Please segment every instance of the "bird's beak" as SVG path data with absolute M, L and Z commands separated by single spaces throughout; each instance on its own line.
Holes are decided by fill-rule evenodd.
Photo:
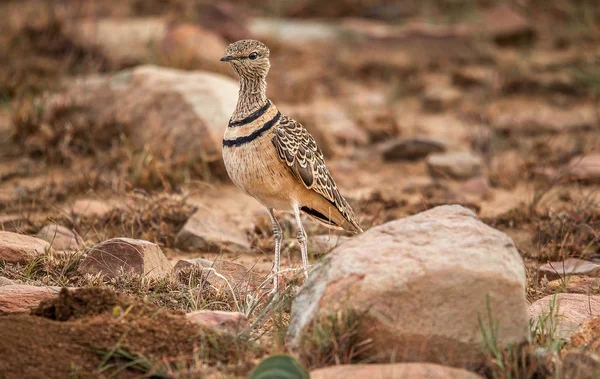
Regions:
M 224 56 L 219 60 L 223 62 L 228 62 L 234 60 L 234 58 L 232 56 L 228 55 L 226 56 Z

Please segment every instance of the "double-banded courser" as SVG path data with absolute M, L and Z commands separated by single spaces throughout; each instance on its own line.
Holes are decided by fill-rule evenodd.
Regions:
M 282 230 L 274 214 L 274 209 L 294 212 L 298 230 L 297 236 L 301 249 L 304 272 L 308 277 L 307 239 L 300 217 L 300 212 L 328 227 L 358 233 L 362 231 L 349 204 L 341 195 L 324 162 L 323 154 L 314 139 L 300 123 L 281 113 L 266 95 L 267 84 L 266 79 L 270 67 L 269 48 L 257 40 L 241 40 L 229 45 L 221 61 L 229 63 L 240 78 L 239 96 L 236 108 L 224 133 L 223 146 L 223 158 L 228 174 L 233 182 L 247 194 L 253 197 L 267 208 L 273 227 L 275 242 L 274 282 L 273 290 L 277 291 Z

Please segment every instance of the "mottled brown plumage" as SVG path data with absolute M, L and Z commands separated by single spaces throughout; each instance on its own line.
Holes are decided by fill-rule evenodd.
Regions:
M 282 236 L 280 227 L 272 210 L 293 210 L 298 224 L 298 239 L 300 243 L 305 273 L 308 265 L 306 237 L 300 217 L 300 212 L 329 227 L 358 233 L 362 231 L 350 206 L 340 193 L 324 162 L 323 154 L 313 138 L 301 124 L 280 112 L 266 96 L 266 77 L 270 67 L 269 50 L 263 43 L 253 40 L 242 40 L 229 45 L 222 61 L 229 62 L 240 78 L 240 87 L 237 105 L 224 134 L 223 147 L 223 157 L 228 174 L 235 184 L 266 207 L 272 220 L 276 245 L 274 286 L 276 291 L 279 262 L 279 253 Z
M 325 164 L 323 154 L 314 139 L 302 125 L 290 117 L 282 116 L 272 141 L 281 160 L 286 163 L 295 178 L 307 188 L 319 194 L 332 203 L 343 217 L 347 223 L 335 223 L 333 219 L 329 220 L 324 220 L 307 213 L 312 218 L 330 227 L 356 232 L 363 232 L 355 219 L 353 211 L 347 202 L 341 195 L 334 181 Z

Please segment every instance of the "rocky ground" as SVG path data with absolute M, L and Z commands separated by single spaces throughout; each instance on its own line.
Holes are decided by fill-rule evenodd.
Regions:
M 7 377 L 247 377 L 257 364 L 272 354 L 292 354 L 313 377 L 595 378 L 600 375 L 600 106 L 600 7 L 593 1 L 514 2 L 476 1 L 395 2 L 387 1 L 285 2 L 111 1 L 100 2 L 0 1 L 0 372 Z M 292 215 L 279 214 L 284 227 L 283 288 L 276 300 L 269 297 L 273 239 L 266 210 L 229 183 L 220 158 L 221 136 L 237 100 L 237 80 L 229 68 L 218 61 L 229 42 L 248 37 L 260 39 L 272 49 L 268 94 L 281 110 L 302 122 L 319 142 L 337 184 L 354 208 L 365 234 L 343 235 L 306 221 L 313 272 L 304 282 Z

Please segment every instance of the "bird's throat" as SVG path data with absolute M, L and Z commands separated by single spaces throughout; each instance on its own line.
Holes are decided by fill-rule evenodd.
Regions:
M 241 76 L 240 81 L 239 96 L 233 119 L 243 119 L 265 105 L 267 101 L 266 91 L 267 85 L 265 77 L 259 77 L 249 78 Z

